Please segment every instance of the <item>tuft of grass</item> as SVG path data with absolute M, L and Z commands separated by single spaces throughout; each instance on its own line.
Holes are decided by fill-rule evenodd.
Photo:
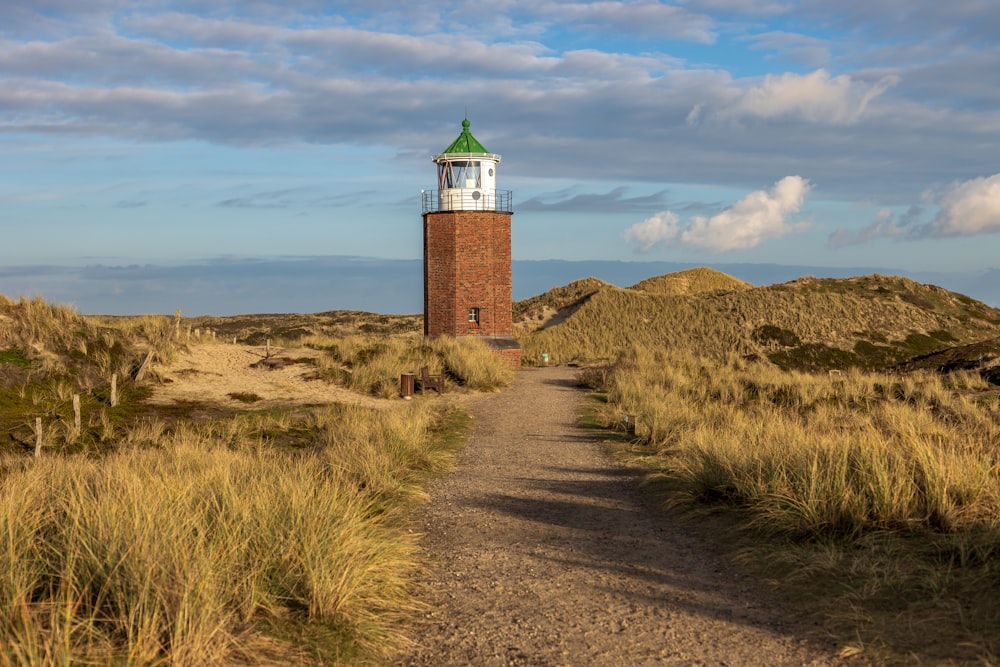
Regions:
M 232 392 L 227 395 L 233 399 L 243 403 L 251 404 L 263 400 L 260 396 L 252 392 Z
M 594 405 L 594 418 L 605 427 L 624 430 L 623 415 L 637 416 L 639 425 L 629 447 L 648 469 L 649 488 L 659 490 L 665 503 L 692 508 L 718 508 L 737 513 L 758 544 L 750 553 L 755 560 L 782 564 L 782 578 L 796 572 L 806 587 L 815 586 L 830 620 L 846 635 L 930 660 L 948 659 L 971 661 L 997 654 L 1000 643 L 1000 587 L 995 564 L 1000 542 L 1000 416 L 993 401 L 980 400 L 988 386 L 973 370 L 941 375 L 930 371 L 896 376 L 851 369 L 831 376 L 786 371 L 731 355 L 722 361 L 682 350 L 639 349 L 606 367 L 585 371 L 584 379 L 607 399 Z M 842 617 L 846 608 L 859 612 L 849 618 Z
M 490 348 L 482 341 L 475 337 L 458 338 L 440 337 L 430 342 L 430 348 L 438 354 L 444 369 L 449 375 L 466 388 L 477 391 L 495 391 L 512 383 L 514 375 L 513 370 Z
M 19 368 L 26 369 L 31 367 L 31 362 L 22 350 L 16 348 L 12 348 L 7 350 L 0 350 L 0 364 L 9 364 Z
M 414 535 L 405 529 L 405 509 L 417 498 L 428 475 L 449 469 L 460 417 L 423 402 L 409 402 L 390 412 L 342 406 L 301 414 L 254 415 L 200 425 L 185 423 L 170 431 L 162 422 L 133 433 L 116 452 L 101 458 L 0 457 L 0 568 L 0 662 L 24 664 L 253 664 L 264 659 L 300 663 L 306 654 L 319 655 L 329 661 L 377 659 L 404 640 L 401 627 L 415 609 L 409 591 L 418 562 Z M 296 448 L 273 447 L 270 438 L 288 429 L 298 429 L 303 439 Z
M 426 365 L 432 374 L 446 373 L 453 383 L 474 391 L 493 391 L 510 384 L 513 379 L 513 371 L 482 341 L 475 337 L 454 338 L 444 337 L 425 341 L 422 337 L 390 337 L 365 335 L 340 338 L 313 337 L 304 342 L 309 346 L 327 352 L 317 363 L 317 371 L 319 375 L 361 393 L 387 398 L 398 397 L 400 376 L 403 372 L 416 372 Z

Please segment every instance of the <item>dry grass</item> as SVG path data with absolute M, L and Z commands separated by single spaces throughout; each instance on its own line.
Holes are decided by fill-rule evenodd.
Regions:
M 429 435 L 442 417 L 427 402 L 385 412 L 339 407 L 302 416 L 255 417 L 150 434 L 156 444 L 151 448 L 123 444 L 119 452 L 96 460 L 83 458 L 2 459 L 4 485 L 0 489 L 0 569 L 0 664 L 252 664 L 266 656 L 248 654 L 243 647 L 269 645 L 268 657 L 285 663 L 334 662 L 380 654 L 402 641 L 399 624 L 413 608 L 408 589 L 416 564 L 414 537 L 400 523 L 400 510 L 421 493 L 420 485 L 429 473 L 448 468 L 450 452 Z M 271 441 L 299 433 L 293 449 Z M 302 634 L 311 648 L 303 654 Z
M 649 278 L 633 285 L 630 289 L 652 293 L 667 295 L 687 295 L 713 293 L 723 293 L 741 290 L 752 289 L 752 285 L 728 275 L 708 268 L 702 267 Z
M 555 363 L 604 363 L 631 349 L 690 349 L 720 360 L 730 353 L 765 358 L 786 369 L 813 370 L 860 368 L 885 370 L 929 353 L 1000 336 L 1000 311 L 957 294 L 901 278 L 874 276 L 836 280 L 803 279 L 781 285 L 754 288 L 706 268 L 649 279 L 627 290 L 594 281 L 581 281 L 515 305 L 515 312 L 521 313 L 518 335 L 526 363 L 540 364 L 543 352 Z
M 313 336 L 302 340 L 302 344 L 328 353 L 317 364 L 321 376 L 343 385 L 357 392 L 387 398 L 398 395 L 400 372 L 418 372 L 421 367 L 427 366 L 432 374 L 445 373 L 452 383 L 476 391 L 493 391 L 510 384 L 514 374 L 501 358 L 476 337 L 468 337 L 457 339 L 443 337 L 427 340 L 412 335 L 391 337 L 367 335 L 355 335 L 338 338 Z
M 276 412 L 208 411 L 217 419 L 192 421 L 184 406 L 147 406 L 132 374 L 150 350 L 164 361 L 187 335 L 178 318 L 151 316 L 128 318 L 87 317 L 40 300 L 0 300 L 0 434 L 6 449 L 0 460 L 0 665 L 111 664 L 336 664 L 376 661 L 402 641 L 403 622 L 414 610 L 409 588 L 417 566 L 414 537 L 401 522 L 409 507 L 423 499 L 425 478 L 450 467 L 460 416 L 436 401 L 394 402 L 376 411 L 344 406 Z M 321 341 L 330 353 L 327 370 L 364 393 L 396 394 L 400 371 L 426 363 L 449 372 L 454 383 L 484 387 L 510 378 L 494 371 L 475 343 L 424 345 L 423 340 L 406 333 L 395 336 L 359 334 Z M 332 327 L 408 329 L 412 319 L 329 315 L 319 318 Z M 32 458 L 35 416 L 44 417 L 42 457 Z M 80 393 L 84 417 L 80 432 L 73 427 L 72 397 Z M 108 374 L 118 373 L 119 405 L 111 407 Z
M 978 375 L 964 372 L 943 376 L 929 372 L 900 376 L 852 371 L 831 376 L 790 372 L 734 356 L 719 360 L 684 351 L 641 350 L 625 356 L 611 367 L 586 371 L 586 380 L 606 392 L 607 402 L 597 407 L 597 417 L 604 425 L 622 429 L 624 415 L 638 417 L 633 453 L 648 467 L 651 486 L 660 490 L 666 502 L 692 507 L 726 507 L 741 513 L 753 534 L 771 536 L 749 552 L 755 561 L 783 564 L 782 577 L 794 571 L 809 591 L 802 596 L 827 602 L 825 610 L 840 628 L 892 653 L 911 651 L 928 659 L 985 659 L 1000 652 L 1000 580 L 996 563 L 1000 553 L 1000 401 Z

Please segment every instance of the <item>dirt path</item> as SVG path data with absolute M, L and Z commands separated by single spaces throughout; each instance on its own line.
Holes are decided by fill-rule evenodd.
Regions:
M 764 607 L 748 581 L 712 550 L 711 538 L 687 522 L 674 522 L 643 508 L 630 475 L 609 461 L 594 438 L 574 425 L 585 395 L 574 387 L 572 368 L 523 369 L 512 389 L 471 403 L 476 427 L 455 473 L 434 482 L 431 501 L 419 518 L 434 566 L 424 583 L 430 610 L 414 633 L 418 645 L 396 662 L 401 665 L 840 665 L 834 645 L 797 638 L 797 622 L 783 617 L 782 610 Z

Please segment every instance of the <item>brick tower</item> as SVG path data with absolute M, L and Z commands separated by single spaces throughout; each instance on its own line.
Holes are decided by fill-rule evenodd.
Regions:
M 511 191 L 496 190 L 496 169 L 501 159 L 500 155 L 490 153 L 470 134 L 469 121 L 464 119 L 462 134 L 441 153 L 432 158 L 438 167 L 438 189 L 422 191 L 424 243 L 424 333 L 428 336 L 479 336 L 513 366 L 520 366 L 521 349 L 513 337 L 511 257 Z

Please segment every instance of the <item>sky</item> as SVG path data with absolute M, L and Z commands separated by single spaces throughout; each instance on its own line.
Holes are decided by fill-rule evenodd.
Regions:
M 989 0 L 705 0 L 576 2 L 504 0 L 486 3 L 366 0 L 361 2 L 186 0 L 0 0 L 0 294 L 38 296 L 92 312 L 309 312 L 362 306 L 381 312 L 420 311 L 421 190 L 437 187 L 432 157 L 456 139 L 467 116 L 476 139 L 501 157 L 497 188 L 513 191 L 514 292 L 551 287 L 519 278 L 519 270 L 546 260 L 568 272 L 547 277 L 565 284 L 591 266 L 657 270 L 665 266 L 792 267 L 820 276 L 874 271 L 934 279 L 1000 307 L 1000 4 Z

